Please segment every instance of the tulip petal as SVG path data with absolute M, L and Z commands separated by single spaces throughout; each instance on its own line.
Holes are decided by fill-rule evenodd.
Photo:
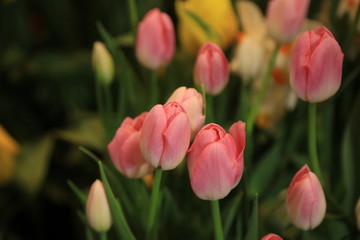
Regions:
M 237 1 L 236 4 L 237 10 L 239 14 L 241 25 L 243 27 L 243 31 L 252 35 L 256 35 L 260 37 L 265 37 L 266 31 L 266 27 L 265 20 L 262 13 L 260 9 L 254 2 L 248 1 Z
M 219 142 L 215 142 L 205 147 L 198 158 L 190 173 L 191 186 L 195 194 L 200 198 L 204 200 L 216 200 L 221 199 L 227 196 L 230 191 L 234 188 L 234 171 L 236 171 L 238 167 L 235 162 L 228 153 L 225 146 Z
M 147 115 L 144 121 L 140 136 L 140 145 L 141 151 L 146 161 L 150 163 L 153 167 L 158 167 L 159 163 L 163 150 L 163 132 L 166 127 L 166 117 L 165 112 L 162 105 L 158 104 L 153 107 Z
M 185 112 L 181 112 L 173 119 L 163 134 L 164 143 L 164 147 L 162 155 L 160 160 L 160 164 L 163 170 L 169 170 L 174 168 L 179 165 L 185 156 L 186 152 L 188 149 L 190 141 L 190 125 L 189 120 Z

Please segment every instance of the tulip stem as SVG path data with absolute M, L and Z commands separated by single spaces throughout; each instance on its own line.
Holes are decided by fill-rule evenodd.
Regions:
M 281 45 L 277 44 L 272 53 L 267 70 L 262 82 L 260 91 L 259 92 L 255 101 L 254 105 L 251 109 L 246 122 L 246 129 L 247 135 L 251 135 L 254 127 L 254 125 L 259 108 L 263 101 L 270 82 L 272 70 L 275 64 L 275 62 L 278 50 L 280 46 Z
M 211 201 L 212 208 L 212 212 L 214 221 L 215 231 L 215 239 L 218 240 L 223 240 L 224 238 L 224 236 L 222 226 L 221 216 L 220 212 L 219 201 L 217 200 L 213 201 Z
M 146 232 L 147 239 L 151 239 L 155 221 L 156 215 L 156 211 L 158 207 L 159 203 L 159 198 L 160 186 L 162 174 L 162 170 L 161 168 L 157 168 L 155 172 L 155 176 L 154 183 L 151 196 L 150 202 L 150 206 L 148 218 L 148 223 L 147 227 Z
M 150 108 L 158 103 L 158 83 L 157 74 L 156 70 L 151 70 L 151 93 Z
M 107 232 L 100 232 L 99 234 L 100 240 L 107 240 Z
M 317 146 L 316 125 L 316 103 L 309 103 L 308 122 L 308 145 L 311 162 L 312 167 L 315 173 L 318 177 L 321 183 L 323 183 L 323 181 L 320 169 L 317 150 Z
M 214 119 L 213 110 L 213 98 L 215 97 L 208 95 L 206 95 L 206 121 L 207 123 L 211 123 L 215 121 Z
M 134 39 L 135 40 L 137 32 L 138 16 L 137 11 L 136 0 L 128 0 L 128 11 L 130 16 L 130 20 L 133 33 Z

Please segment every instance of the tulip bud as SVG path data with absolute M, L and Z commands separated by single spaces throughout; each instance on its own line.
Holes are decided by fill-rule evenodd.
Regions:
M 125 118 L 112 140 L 108 145 L 108 150 L 111 158 L 115 166 L 120 172 L 128 177 L 133 178 L 141 178 L 154 170 L 154 168 L 147 162 L 145 160 L 141 153 L 140 146 L 140 132 L 142 128 L 144 120 L 148 112 L 145 112 L 133 119 L 129 117 Z
M 190 177 L 191 185 L 194 192 L 198 197 L 204 200 L 217 200 L 226 197 L 229 193 L 239 182 L 243 173 L 244 163 L 243 155 L 245 146 L 245 123 L 238 121 L 232 125 L 228 133 L 220 126 L 214 123 L 205 125 L 199 132 L 188 152 L 188 159 L 187 163 Z
M 300 32 L 308 11 L 310 0 L 272 0 L 268 3 L 266 17 L 269 34 L 279 43 L 284 43 L 289 42 L 294 39 L 296 35 Z
M 160 10 L 156 8 L 149 11 L 138 25 L 138 29 L 136 41 L 136 56 L 139 62 L 146 67 L 153 70 L 157 69 L 162 66 L 167 65 L 171 60 L 174 54 L 175 48 L 175 32 L 172 20 L 167 14 L 160 11 Z
M 157 104 L 150 110 L 145 119 L 143 125 L 140 136 L 140 145 L 141 151 L 146 161 L 150 163 L 154 167 L 160 167 L 164 170 L 168 170 L 173 169 L 179 165 L 183 159 L 189 146 L 191 130 L 189 120 L 184 110 L 178 102 L 169 102 L 164 105 Z
M 92 57 L 92 61 L 93 67 L 99 80 L 100 81 L 106 84 L 107 84 L 111 83 L 114 77 L 115 70 L 114 69 L 114 63 L 112 58 L 105 45 L 102 42 L 96 41 L 93 46 Z
M 194 70 L 194 80 L 199 86 L 204 85 L 207 94 L 216 95 L 220 93 L 224 89 L 228 82 L 229 76 L 230 67 L 228 62 L 222 50 L 215 44 L 210 42 L 203 45 L 199 51 L 197 57 Z
M 176 101 L 182 106 L 186 113 L 188 117 L 190 122 L 191 132 L 191 140 L 195 137 L 197 133 L 204 124 L 205 117 L 204 112 L 204 105 L 203 96 L 197 91 L 193 88 L 180 87 L 174 91 L 167 101 L 168 102 Z
M 329 30 L 324 27 L 319 28 L 308 32 L 304 32 L 299 38 L 293 50 L 290 74 L 290 82 L 292 88 L 298 97 L 304 101 L 315 102 L 320 102 L 325 100 L 334 95 L 339 89 L 341 82 L 343 54 L 339 45 Z
M 355 211 L 357 226 L 357 228 L 360 232 L 360 198 L 359 198 L 357 203 L 356 206 Z
M 265 236 L 260 239 L 262 240 L 283 240 L 283 238 L 282 238 L 276 234 L 271 233 L 269 234 L 268 234 Z
M 326 205 L 325 196 L 321 185 L 317 177 L 314 173 L 310 171 L 309 167 L 306 165 L 298 171 L 292 180 L 288 189 L 286 201 L 286 206 L 288 214 L 293 224 L 297 227 L 303 230 L 307 230 L 316 228 L 322 221 L 325 215 L 326 211 Z
M 90 189 L 87 201 L 86 208 L 86 214 L 89 225 L 95 230 L 99 232 L 107 232 L 110 228 L 112 223 L 112 219 L 105 191 L 103 184 L 100 180 L 96 180 L 92 185 Z

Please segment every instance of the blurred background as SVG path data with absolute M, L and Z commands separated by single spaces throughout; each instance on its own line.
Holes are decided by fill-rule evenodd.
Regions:
M 135 63 L 132 41 L 127 44 L 126 37 L 132 31 L 129 20 L 127 0 L 56 0 L 0 0 L 0 239 L 85 239 L 84 228 L 75 210 L 80 206 L 78 200 L 66 182 L 70 179 L 84 190 L 98 177 L 98 166 L 78 149 L 81 144 L 99 155 L 107 155 L 104 132 L 97 113 L 94 76 L 91 64 L 91 52 L 94 41 L 101 39 L 95 23 L 99 20 L 113 36 L 119 36 L 119 42 L 131 63 Z M 336 13 L 340 0 L 312 0 L 308 17 L 323 22 L 332 29 L 335 36 L 341 44 L 347 44 L 344 62 L 344 76 L 352 76 L 346 81 L 346 95 L 342 91 L 340 96 L 332 102 L 332 107 L 321 109 L 334 119 L 323 128 L 338 129 L 329 136 L 322 137 L 336 147 L 351 113 L 353 124 L 358 123 L 360 110 L 359 77 L 360 69 L 359 48 L 359 32 L 355 33 L 353 38 L 348 44 L 346 37 L 350 25 L 347 16 L 337 17 Z M 178 86 L 185 85 L 192 86 L 192 56 L 189 64 L 181 50 L 178 51 L 174 61 L 169 67 L 173 82 L 164 90 L 163 101 Z M 137 1 L 139 20 L 151 8 L 158 7 L 170 15 L 176 26 L 178 21 L 174 7 L 174 1 Z M 259 137 L 265 150 L 270 146 L 274 137 L 271 132 L 264 131 Z M 302 114 L 305 108 L 300 104 L 299 108 L 286 118 L 289 128 Z M 254 1 L 265 12 L 267 0 Z M 359 128 L 353 128 L 354 141 L 359 143 Z M 328 166 L 337 156 L 329 156 Z M 230 110 L 224 115 L 233 118 Z M 231 56 L 232 46 L 226 52 Z M 191 189 L 182 190 L 191 195 Z M 236 96 L 228 91 L 224 95 Z M 236 87 L 238 83 L 234 81 L 231 86 Z M 354 156 L 360 157 L 357 151 Z M 232 76 L 234 80 L 240 77 Z M 304 117 L 299 121 L 306 121 Z

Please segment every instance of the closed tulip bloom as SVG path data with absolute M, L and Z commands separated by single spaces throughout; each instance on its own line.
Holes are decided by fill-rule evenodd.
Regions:
M 173 94 L 169 97 L 168 102 L 176 101 L 182 106 L 186 113 L 188 117 L 190 122 L 191 132 L 191 138 L 193 139 L 197 133 L 204 124 L 205 119 L 204 110 L 204 102 L 203 97 L 197 90 L 193 88 L 180 87 L 173 92 Z
M 128 177 L 133 178 L 141 178 L 154 170 L 154 168 L 146 161 L 142 155 L 140 148 L 140 132 L 142 128 L 144 120 L 148 112 L 145 112 L 133 119 L 129 117 L 125 118 L 121 125 L 116 132 L 115 136 L 112 140 L 108 145 L 108 150 L 111 158 L 115 166 L 120 172 Z
M 164 170 L 168 170 L 173 169 L 179 165 L 185 156 L 185 155 L 190 143 L 190 135 L 191 131 L 188 117 L 184 110 L 178 102 L 169 102 L 164 105 L 155 105 L 149 112 L 144 121 L 140 137 L 140 145 L 142 153 L 147 162 L 148 162 L 154 167 L 160 167 Z
M 314 103 L 323 101 L 334 95 L 339 89 L 341 82 L 343 54 L 339 45 L 329 30 L 324 27 L 320 27 L 312 31 L 304 32 L 299 38 L 293 50 L 290 74 L 290 82 L 292 88 L 298 97 L 304 101 L 312 102 Z
M 282 238 L 276 234 L 271 233 L 269 234 L 268 234 L 265 236 L 260 239 L 262 240 L 280 240 L 284 239 Z
M 107 83 L 105 84 L 111 83 L 114 77 L 115 72 L 114 63 L 112 58 L 105 45 L 101 42 L 98 41 L 93 44 L 92 58 L 92 64 L 98 79 L 103 83 Z
M 192 188 L 194 192 L 200 199 L 207 200 L 218 200 L 226 197 L 229 193 L 239 182 L 243 173 L 244 163 L 243 155 L 245 146 L 245 123 L 238 121 L 232 125 L 228 133 L 220 126 L 213 123 L 205 125 L 199 132 L 188 152 L 188 160 L 187 164 Z
M 229 72 L 230 68 L 229 63 L 224 54 L 222 50 L 215 44 L 210 42 L 203 45 L 199 51 L 197 57 L 194 69 L 194 80 L 196 84 L 200 85 L 204 85 L 207 94 L 216 95 L 220 93 L 226 86 L 228 82 L 229 76 Z
M 294 39 L 301 29 L 307 15 L 310 0 L 272 0 L 268 3 L 266 17 L 269 34 L 279 43 L 285 43 L 289 42 Z
M 136 41 L 136 56 L 139 62 L 146 67 L 154 70 L 158 68 L 168 64 L 171 60 L 174 54 L 175 48 L 175 32 L 172 20 L 167 14 L 160 11 L 160 10 L 156 8 L 149 11 L 138 25 L 138 29 Z
M 283 240 L 281 239 L 283 238 L 278 235 L 273 233 L 269 233 L 268 235 L 262 237 L 261 240 Z
M 112 223 L 112 219 L 107 199 L 105 191 L 103 184 L 100 180 L 96 180 L 92 185 L 90 189 L 86 205 L 86 214 L 88 222 L 91 227 L 98 232 L 107 232 L 110 228 Z
M 305 230 L 313 229 L 317 227 L 322 221 L 325 215 L 326 209 L 326 205 L 325 196 L 321 185 L 317 177 L 314 173 L 310 171 L 309 167 L 306 165 L 298 171 L 292 180 L 288 189 L 286 200 L 286 206 L 288 214 L 293 224 L 300 229 Z

